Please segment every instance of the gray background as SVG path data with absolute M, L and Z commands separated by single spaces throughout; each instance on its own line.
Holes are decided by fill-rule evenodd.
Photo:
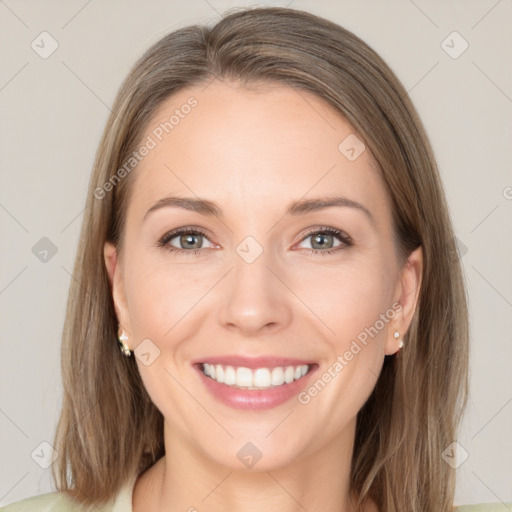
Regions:
M 1 111 L 0 192 L 1 254 L 0 277 L 0 461 L 0 506 L 29 496 L 53 490 L 49 470 L 39 466 L 51 463 L 51 448 L 41 442 L 52 442 L 61 396 L 59 349 L 67 294 L 89 175 L 97 145 L 116 91 L 136 58 L 167 32 L 192 23 L 214 22 L 226 8 L 257 4 L 216 0 L 166 1 L 0 1 L 0 103 Z M 471 326 L 471 402 L 461 430 L 456 460 L 458 478 L 456 503 L 512 501 L 512 335 L 512 274 L 510 265 L 512 249 L 512 72 L 510 67 L 512 4 L 511 0 L 453 1 L 288 1 L 259 3 L 307 10 L 332 20 L 355 32 L 381 54 L 408 89 L 430 136 L 442 174 L 457 235 L 470 296 Z M 30 47 L 33 41 L 42 48 L 40 33 L 46 31 L 58 42 L 57 50 L 45 60 Z M 40 238 L 49 238 L 58 252 L 41 253 L 48 244 Z M 465 41 L 450 34 L 456 30 L 470 46 L 461 54 Z M 50 39 L 45 39 L 45 50 L 50 48 Z

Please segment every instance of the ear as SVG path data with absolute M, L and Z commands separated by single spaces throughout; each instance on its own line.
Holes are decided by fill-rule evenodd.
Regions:
M 390 355 L 398 351 L 400 342 L 409 329 L 417 304 L 421 288 L 423 267 L 423 256 L 422 247 L 418 246 L 409 256 L 404 266 L 400 272 L 400 277 L 397 283 L 394 295 L 395 299 L 394 303 L 399 303 L 400 307 L 395 316 L 393 322 L 389 324 L 391 332 L 388 332 L 388 337 L 386 341 L 385 354 Z M 394 331 L 399 331 L 399 338 L 394 338 Z
M 117 318 L 121 329 L 125 331 L 128 336 L 128 340 L 126 344 L 130 347 L 131 332 L 131 324 L 129 316 L 124 287 L 122 264 L 119 258 L 116 246 L 109 242 L 104 243 L 104 259 L 111 286 L 113 300 Z

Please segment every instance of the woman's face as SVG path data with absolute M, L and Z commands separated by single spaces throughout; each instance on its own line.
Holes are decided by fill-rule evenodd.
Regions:
M 113 280 L 115 301 L 120 324 L 129 337 L 127 344 L 135 353 L 140 374 L 150 397 L 166 419 L 166 441 L 174 438 L 181 448 L 232 468 L 255 467 L 269 470 L 352 442 L 356 416 L 374 387 L 386 354 L 396 353 L 400 342 L 392 336 L 395 330 L 405 334 L 413 314 L 421 271 L 421 252 L 414 252 L 405 266 L 399 269 L 392 235 L 391 204 L 376 165 L 346 120 L 314 94 L 282 85 L 262 85 L 250 89 L 216 80 L 209 85 L 185 89 L 166 101 L 154 117 L 143 140 L 149 149 L 133 173 L 121 254 L 108 243 L 105 248 L 106 263 Z

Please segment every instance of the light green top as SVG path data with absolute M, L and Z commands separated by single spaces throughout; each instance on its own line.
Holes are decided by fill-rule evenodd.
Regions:
M 66 494 L 57 491 L 24 499 L 0 508 L 0 512 L 73 512 L 77 510 L 76 506 Z M 95 511 L 108 512 L 132 512 L 132 500 L 133 488 L 135 483 L 135 479 L 124 486 L 111 504 L 102 508 L 96 508 Z M 507 504 L 499 503 L 488 504 L 466 505 L 454 508 L 454 512 L 512 512 L 512 503 Z
M 56 491 L 45 494 L 35 496 L 15 502 L 4 507 L 0 508 L 0 512 L 74 512 L 79 509 L 76 504 L 72 501 L 70 497 L 63 493 Z M 93 510 L 96 512 L 132 512 L 132 496 L 136 478 L 133 478 L 131 481 L 125 484 L 112 503 L 101 508 L 98 507 Z

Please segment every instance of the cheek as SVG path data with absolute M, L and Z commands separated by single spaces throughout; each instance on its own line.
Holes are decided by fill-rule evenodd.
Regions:
M 150 362 L 146 366 L 143 356 L 137 359 L 137 364 L 144 386 L 156 407 L 167 417 L 172 415 L 174 424 L 180 424 L 184 432 L 190 429 L 186 419 L 190 417 L 190 398 L 185 390 L 189 388 L 191 379 L 190 367 L 187 363 L 194 346 L 193 341 L 201 321 L 197 316 L 200 312 L 199 302 L 211 286 L 211 279 L 181 265 L 163 265 L 159 258 L 153 258 L 132 251 L 130 262 L 126 262 L 126 272 L 125 287 L 133 338 L 135 347 L 140 343 L 146 343 L 144 352 L 149 352 Z M 195 411 L 199 416 L 202 411 Z M 172 403 L 172 410 L 168 409 Z
M 354 260 L 350 264 L 340 265 L 339 269 L 317 267 L 309 276 L 295 278 L 294 285 L 297 295 L 303 299 L 317 319 L 326 337 L 337 350 L 343 350 L 349 342 L 374 324 L 390 307 L 391 294 L 386 272 L 381 261 L 362 260 L 358 261 Z M 379 331 L 384 331 L 383 327 L 379 321 Z
M 379 261 L 369 262 L 360 261 L 336 272 L 322 272 L 316 276 L 324 286 L 314 285 L 313 280 L 303 280 L 299 293 L 319 319 L 317 323 L 325 334 L 318 346 L 324 354 L 315 380 L 299 399 L 300 403 L 306 405 L 320 415 L 327 415 L 336 420 L 332 425 L 339 425 L 347 421 L 357 413 L 373 390 L 384 359 L 384 345 L 389 324 L 396 312 L 392 309 L 390 289 L 386 275 Z
M 193 316 L 194 307 L 211 286 L 208 279 L 198 273 L 197 268 L 193 269 L 184 265 L 176 265 L 162 264 L 161 258 L 150 258 L 134 255 L 133 259 L 126 267 L 126 293 L 133 334 L 138 338 L 154 338 L 157 344 L 163 340 L 171 337 L 174 328 L 179 326 L 180 330 L 188 323 Z

